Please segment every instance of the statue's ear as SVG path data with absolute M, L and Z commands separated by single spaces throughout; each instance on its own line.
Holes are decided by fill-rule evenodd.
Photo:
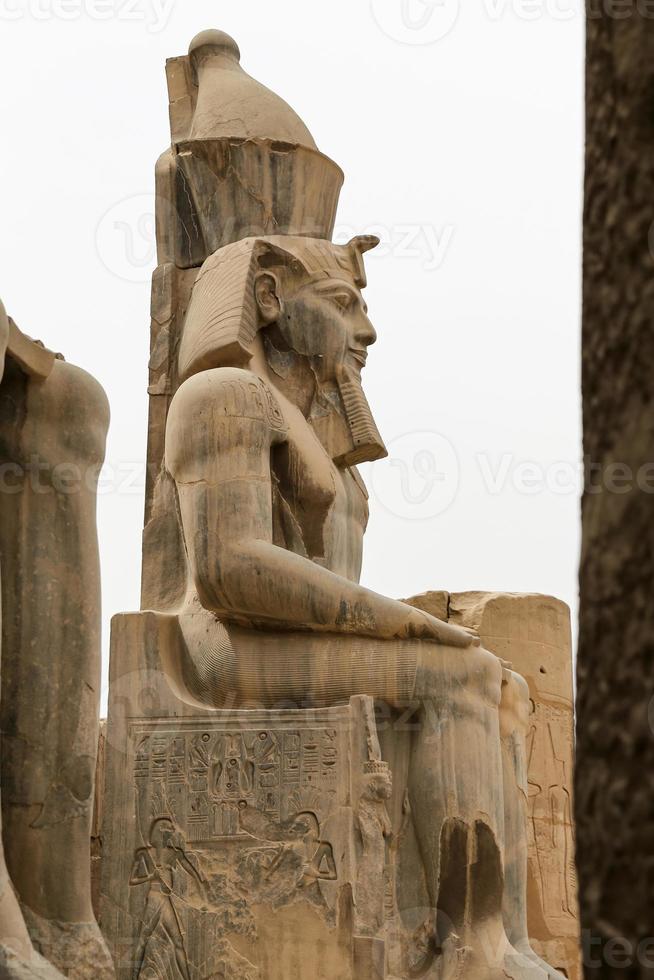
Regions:
M 255 276 L 254 292 L 257 305 L 263 325 L 268 325 L 278 320 L 282 311 L 279 282 L 277 278 L 271 271 L 261 271 Z

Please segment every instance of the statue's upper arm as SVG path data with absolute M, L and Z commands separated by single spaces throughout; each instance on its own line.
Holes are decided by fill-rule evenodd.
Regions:
M 269 459 L 271 446 L 284 440 L 287 434 L 284 419 L 269 387 L 252 372 L 234 368 L 222 368 L 203 372 L 187 380 L 176 393 L 169 411 L 166 435 L 166 466 L 178 485 L 194 483 L 220 484 L 237 478 L 270 480 Z

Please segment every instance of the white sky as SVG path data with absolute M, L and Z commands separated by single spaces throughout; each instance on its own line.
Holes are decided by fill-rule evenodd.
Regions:
M 308 124 L 320 148 L 347 173 L 338 219 L 338 237 L 374 231 L 387 245 L 369 256 L 368 304 L 379 335 L 365 375 L 367 391 L 392 459 L 363 468 L 372 494 L 363 583 L 399 598 L 427 589 L 536 591 L 558 595 L 576 609 L 578 546 L 580 243 L 582 172 L 583 22 L 580 0 L 466 0 L 465 9 L 454 0 L 92 0 L 0 0 L 0 114 L 3 136 L 0 190 L 0 296 L 21 327 L 96 375 L 109 394 L 113 418 L 99 510 L 106 654 L 110 615 L 138 608 L 147 404 L 149 278 L 154 262 L 152 207 L 154 162 L 169 141 L 164 58 L 182 54 L 197 31 L 216 26 L 238 39 L 245 69 L 288 100 Z

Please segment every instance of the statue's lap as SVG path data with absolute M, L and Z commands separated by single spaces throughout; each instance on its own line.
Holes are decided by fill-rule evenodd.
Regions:
M 272 708 L 282 705 L 325 707 L 343 702 L 355 695 L 367 695 L 404 708 L 414 699 L 448 699 L 457 691 L 469 698 L 476 694 L 491 707 L 499 705 L 502 676 L 502 664 L 495 655 L 479 646 L 456 648 L 418 640 L 385 640 L 342 634 L 253 630 L 221 623 L 207 613 L 193 613 L 179 617 L 179 648 L 176 654 L 184 683 L 192 697 L 210 706 L 220 707 L 226 699 L 233 704 Z

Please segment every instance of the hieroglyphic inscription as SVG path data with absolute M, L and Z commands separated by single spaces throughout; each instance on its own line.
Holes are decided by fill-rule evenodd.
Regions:
M 240 957 L 232 938 L 238 935 L 256 943 L 257 928 L 243 896 L 278 907 L 302 899 L 333 921 L 333 897 L 323 895 L 322 886 L 339 880 L 339 868 L 331 833 L 330 815 L 346 800 L 348 783 L 338 779 L 339 762 L 348 765 L 349 724 L 341 725 L 341 712 L 331 712 L 332 724 L 303 725 L 290 717 L 277 726 L 260 727 L 250 718 L 248 727 L 207 719 L 183 719 L 135 722 L 131 728 L 131 768 L 133 776 L 136 834 L 129 882 L 130 900 L 134 925 L 135 977 L 160 976 L 172 980 L 197 980 L 214 974 L 249 980 L 258 978 L 257 967 Z
M 152 820 L 160 816 L 171 816 L 190 842 L 205 843 L 244 835 L 238 814 L 246 806 L 262 813 L 272 822 L 283 823 L 294 814 L 292 800 L 295 793 L 314 790 L 327 797 L 334 793 L 339 752 L 336 730 L 331 727 L 294 731 L 252 730 L 216 731 L 211 729 L 180 732 L 176 730 L 149 732 L 135 730 L 134 774 L 139 825 L 145 836 Z

